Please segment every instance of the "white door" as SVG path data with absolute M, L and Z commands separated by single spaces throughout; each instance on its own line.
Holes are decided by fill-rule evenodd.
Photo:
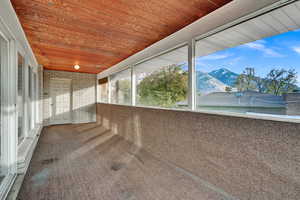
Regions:
M 50 110 L 52 111 L 51 114 L 50 124 L 59 124 L 72 123 L 72 112 L 71 105 L 72 107 L 71 96 L 71 79 L 50 79 L 50 91 L 51 101 L 52 101 Z

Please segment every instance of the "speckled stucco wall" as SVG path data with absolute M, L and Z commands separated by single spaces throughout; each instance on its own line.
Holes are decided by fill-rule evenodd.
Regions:
M 104 104 L 97 104 L 97 122 L 107 128 L 140 146 L 145 150 L 160 159 L 189 172 L 217 190 L 224 191 L 235 199 L 250 200 L 298 200 L 300 196 L 300 124 L 253 119 L 180 111 L 176 111 L 156 109 Z

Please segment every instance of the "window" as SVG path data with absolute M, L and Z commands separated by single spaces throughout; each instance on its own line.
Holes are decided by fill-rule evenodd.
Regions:
M 18 87 L 18 95 L 17 99 L 18 113 L 18 142 L 19 144 L 23 141 L 25 133 L 24 130 L 23 125 L 24 107 L 24 59 L 19 53 L 18 55 Z
M 288 24 L 281 25 L 276 21 L 272 21 L 270 17 L 266 21 L 266 15 L 264 15 L 240 25 L 196 42 L 196 99 L 197 109 L 202 110 L 225 111 L 230 112 L 260 115 L 283 115 L 300 116 L 300 30 L 293 30 L 298 26 L 290 20 Z
M 33 74 L 32 69 L 29 65 L 28 70 L 28 129 L 30 132 L 33 128 L 34 118 L 33 113 L 34 115 L 33 110 Z
M 4 104 L 3 100 L 4 98 L 3 92 L 4 93 L 4 86 L 3 82 L 4 76 L 4 68 L 7 62 L 7 48 L 8 48 L 6 40 L 0 35 L 0 70 L 1 80 L 0 87 L 1 85 L 0 102 L 1 104 L 0 109 L 1 113 L 0 118 L 1 123 L 0 124 L 0 157 L 0 184 L 1 184 L 7 173 L 5 166 L 6 156 L 5 157 L 6 152 L 5 151 L 6 149 L 2 147 L 5 147 L 5 137 L 7 137 L 7 135 L 5 135 L 5 131 L 3 131 L 5 127 L 3 121 L 4 121 L 3 116 L 4 116 L 4 112 L 3 107 L 4 109 Z
M 0 29 L 0 76 L 1 76 L 0 81 L 0 105 L 1 103 L 0 110 L 0 199 L 3 198 L 3 191 L 4 187 L 12 181 L 12 175 L 14 172 L 15 161 L 15 157 L 11 153 L 15 149 L 17 145 L 13 142 L 15 138 L 12 130 L 16 130 L 14 128 L 16 116 L 12 111 L 11 113 L 11 107 L 15 105 L 12 100 L 13 95 L 11 95 L 12 85 L 10 80 L 14 80 L 11 78 L 15 75 L 13 71 L 9 70 L 11 66 L 9 64 L 10 57 L 9 50 L 9 40 L 2 34 Z M 1 30 L 1 20 L 0 22 L 0 28 Z
M 99 102 L 106 103 L 108 103 L 108 78 L 102 78 L 104 79 L 100 79 L 98 80 L 99 86 Z
M 33 73 L 33 79 L 34 83 L 33 84 L 34 88 L 33 92 L 34 90 L 33 97 L 33 103 L 34 107 L 33 111 L 34 115 L 34 127 L 35 125 L 36 124 L 38 120 L 37 117 L 38 117 L 37 113 L 38 97 L 37 79 L 37 74 L 35 73 Z
M 136 78 L 136 101 L 137 105 L 141 105 L 158 107 L 177 108 L 187 108 L 188 80 L 188 47 L 184 46 L 161 55 L 144 62 L 140 64 L 136 65 L 134 69 Z
M 123 71 L 119 72 L 115 74 L 110 77 L 110 81 L 111 99 L 111 103 L 123 104 L 127 104 L 127 105 L 131 104 L 131 70 L 130 68 Z
M 191 61 L 195 61 L 195 66 L 188 67 L 188 52 L 188 45 L 183 46 L 136 64 L 133 69 L 133 80 L 134 86 L 132 94 L 133 100 L 132 105 L 185 109 L 189 108 L 206 111 L 240 113 L 250 115 L 261 115 L 273 117 L 294 118 L 300 119 L 300 66 L 296 63 L 300 63 L 300 28 L 298 10 L 291 4 L 273 10 L 214 34 L 196 40 L 195 44 L 189 43 L 191 49 L 195 47 L 195 55 L 190 55 Z M 109 91 L 112 103 L 123 103 L 119 96 L 120 90 L 126 84 L 120 84 L 119 79 L 125 71 L 110 76 L 111 80 Z M 126 77 L 130 80 L 130 74 L 128 70 Z M 189 89 L 189 83 L 194 87 Z

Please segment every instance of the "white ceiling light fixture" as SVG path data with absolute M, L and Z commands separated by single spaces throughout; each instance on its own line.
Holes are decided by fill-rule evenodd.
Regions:
M 74 67 L 74 69 L 79 70 L 80 68 L 80 66 L 76 64 Z

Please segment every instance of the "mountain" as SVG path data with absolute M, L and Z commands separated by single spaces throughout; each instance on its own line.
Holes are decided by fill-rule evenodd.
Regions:
M 196 88 L 197 86 L 197 91 L 201 93 L 202 94 L 207 94 L 213 92 L 225 92 L 225 88 L 229 86 L 220 81 L 215 78 L 207 73 L 206 73 L 199 71 L 198 71 L 196 75 L 197 77 L 196 76 L 197 83 Z
M 209 75 L 215 78 L 225 84 L 231 87 L 234 87 L 236 81 L 238 76 L 239 76 L 239 75 L 225 68 L 221 68 L 210 72 Z

